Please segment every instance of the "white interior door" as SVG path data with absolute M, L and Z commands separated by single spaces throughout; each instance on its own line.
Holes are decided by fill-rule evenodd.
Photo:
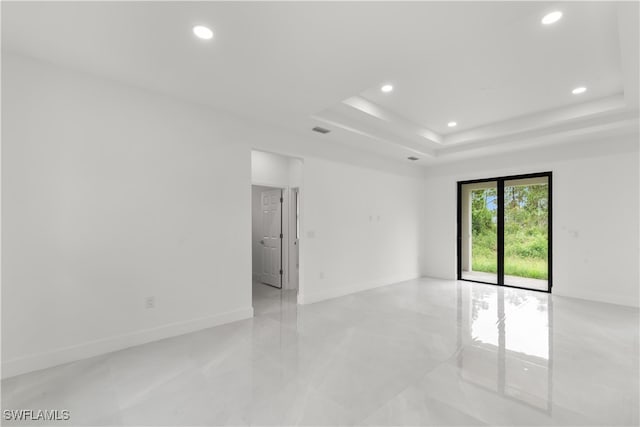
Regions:
M 260 242 L 261 246 L 262 255 L 261 282 L 280 288 L 282 287 L 282 199 L 282 189 L 263 191 L 261 195 L 262 217 L 262 238 Z

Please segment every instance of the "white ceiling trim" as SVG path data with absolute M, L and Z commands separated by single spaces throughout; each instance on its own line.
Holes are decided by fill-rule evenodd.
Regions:
M 433 131 L 419 126 L 404 118 L 360 97 L 352 97 L 333 107 L 312 116 L 313 119 L 371 139 L 378 143 L 399 145 L 412 152 L 434 159 L 441 159 L 454 154 L 466 153 L 471 154 L 488 147 L 511 149 L 520 147 L 520 143 L 529 145 L 533 142 L 547 140 L 552 136 L 583 134 L 607 129 L 637 127 L 638 119 L 638 110 L 628 110 L 623 93 L 587 102 L 515 118 L 465 131 L 447 135 L 440 135 Z
M 463 153 L 468 154 L 480 150 L 486 151 L 489 147 L 513 149 L 528 147 L 532 145 L 544 145 L 548 143 L 555 143 L 572 140 L 571 138 L 602 132 L 611 132 L 616 134 L 637 132 L 639 122 L 637 109 L 636 111 L 621 111 L 593 118 L 563 122 L 553 126 L 535 129 L 515 134 L 475 141 L 469 144 L 458 144 L 441 149 L 436 153 L 436 157 L 444 158 L 454 154 Z
M 418 125 L 403 117 L 389 111 L 378 105 L 359 96 L 355 96 L 345 100 L 342 103 L 369 115 L 377 118 L 386 122 L 391 126 L 399 128 L 401 132 L 417 135 L 431 142 L 438 144 L 442 144 L 443 137 L 430 129 Z
M 423 142 L 412 141 L 401 137 L 379 125 L 368 123 L 362 119 L 358 120 L 350 117 L 348 111 L 341 111 L 337 108 L 327 110 L 312 116 L 312 119 L 334 127 L 339 128 L 357 135 L 364 136 L 375 142 L 395 146 L 399 146 L 415 154 L 430 157 L 435 157 L 435 150 L 429 147 Z
M 603 98 L 592 101 L 519 117 L 461 132 L 449 135 L 444 138 L 444 145 L 449 146 L 459 144 L 470 143 L 488 139 L 494 139 L 502 136 L 518 134 L 537 129 L 549 128 L 556 125 L 579 120 L 596 118 L 601 115 L 623 110 L 626 105 L 622 93 L 612 96 Z

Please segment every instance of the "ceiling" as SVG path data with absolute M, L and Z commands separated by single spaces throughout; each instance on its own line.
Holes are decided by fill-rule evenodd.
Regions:
M 638 3 L 590 2 L 547 3 L 537 2 L 50 2 L 2 2 L 2 48 L 231 112 L 248 118 L 306 134 L 319 141 L 327 139 L 399 159 L 415 154 L 425 164 L 545 143 L 559 143 L 561 134 L 580 138 L 591 133 L 627 132 L 638 127 Z M 214 31 L 214 40 L 196 40 L 191 30 L 194 25 L 206 25 Z M 540 21 L 546 12 L 562 10 L 563 19 L 545 27 Z M 314 134 L 309 129 L 319 125 L 333 131 L 326 135 Z M 574 95 L 570 92 L 577 86 L 588 87 L 584 94 Z M 393 84 L 393 92 L 381 93 L 382 84 Z M 457 121 L 457 127 L 447 127 L 449 121 Z

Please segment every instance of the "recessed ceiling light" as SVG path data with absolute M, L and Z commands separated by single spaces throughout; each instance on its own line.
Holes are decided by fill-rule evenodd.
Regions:
M 578 87 L 574 89 L 573 88 L 572 92 L 574 95 L 581 94 L 585 92 L 586 92 L 587 88 L 585 87 Z
M 389 84 L 388 84 L 381 86 L 381 91 L 385 93 L 389 93 L 389 92 L 393 91 L 393 86 Z
M 558 21 L 562 18 L 563 15 L 561 11 L 555 11 L 550 13 L 549 13 L 542 18 L 541 23 L 544 25 L 549 25 L 554 23 Z
M 457 122 L 453 121 L 450 122 L 446 125 L 449 127 L 453 127 L 457 126 Z
M 194 26 L 193 28 L 193 32 L 197 37 L 201 39 L 208 40 L 213 38 L 213 33 L 211 29 L 207 27 L 203 26 Z

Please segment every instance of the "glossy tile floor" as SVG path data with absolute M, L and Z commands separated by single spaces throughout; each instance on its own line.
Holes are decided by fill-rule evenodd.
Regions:
M 71 424 L 82 425 L 427 425 L 637 425 L 639 420 L 638 310 L 520 290 L 471 283 L 420 279 L 297 308 L 291 294 L 257 287 L 254 318 L 2 381 L 2 409 L 40 409 L 61 408 L 71 410 Z
M 289 313 L 296 310 L 297 298 L 297 290 L 280 290 L 271 286 L 254 281 L 252 290 L 253 300 L 254 316 L 260 316 L 265 314 L 282 313 Z

